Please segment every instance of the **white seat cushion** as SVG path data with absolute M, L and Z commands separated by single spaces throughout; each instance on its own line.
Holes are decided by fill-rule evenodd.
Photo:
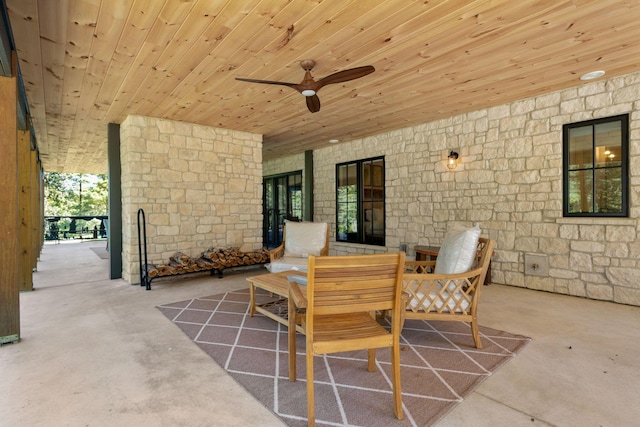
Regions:
M 308 266 L 308 259 L 299 257 L 289 257 L 285 256 L 273 262 L 266 264 L 266 268 L 272 273 L 276 273 L 284 271 L 293 270 L 304 272 L 307 272 Z

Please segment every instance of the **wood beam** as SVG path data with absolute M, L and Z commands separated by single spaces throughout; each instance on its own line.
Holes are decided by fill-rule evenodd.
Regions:
M 109 212 L 108 241 L 110 268 L 110 279 L 117 279 L 122 277 L 122 204 L 121 199 L 122 195 L 121 180 L 120 139 L 120 124 L 108 123 L 108 161 Z
M 32 271 L 36 271 L 38 258 L 41 251 L 44 240 L 44 205 L 42 164 L 38 158 L 38 150 L 32 150 L 30 155 L 31 161 L 31 186 L 32 190 L 31 195 L 31 235 L 32 239 L 31 246 L 32 246 L 31 261 Z
M 2 263 L 0 270 L 0 344 L 18 342 L 20 338 L 19 288 L 18 277 L 19 268 L 18 259 L 18 180 L 17 119 L 17 57 L 14 51 L 13 58 L 13 72 L 11 77 L 0 77 L 0 97 L 3 101 L 0 105 L 0 180 L 4 189 L 0 193 L 0 207 L 3 213 L 0 217 L 0 259 Z
M 304 221 L 313 221 L 314 203 L 314 196 L 313 165 L 313 150 L 307 150 L 304 154 L 305 167 L 304 172 L 304 187 L 305 192 L 303 197 L 304 203 Z
M 17 130 L 17 137 L 18 161 L 18 204 L 19 226 L 18 234 L 19 244 L 18 252 L 19 264 L 18 282 L 20 291 L 33 291 L 31 254 L 32 252 L 31 235 L 32 230 L 31 227 L 31 180 L 30 131 Z

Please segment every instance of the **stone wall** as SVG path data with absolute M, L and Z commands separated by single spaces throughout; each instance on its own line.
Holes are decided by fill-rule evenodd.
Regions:
M 498 241 L 492 272 L 493 282 L 640 306 L 640 247 L 639 236 L 640 197 L 640 73 L 590 83 L 541 96 L 332 146 L 314 152 L 315 220 L 330 222 L 332 230 L 331 254 L 387 252 L 398 250 L 401 244 L 407 244 L 409 257 L 414 245 L 439 244 L 448 228 L 455 223 L 467 225 L 478 222 L 487 236 Z M 570 219 L 562 217 L 562 124 L 615 115 L 630 113 L 630 217 L 621 219 Z M 335 243 L 335 165 L 342 162 L 372 157 L 384 154 L 386 163 L 386 248 Z M 543 275 L 525 274 L 525 257 L 536 256 L 549 264 Z M 450 149 L 460 153 L 459 166 L 453 170 L 447 169 L 446 162 Z
M 264 163 L 263 166 L 263 176 L 268 176 L 281 174 L 299 170 L 303 170 L 303 184 L 304 182 L 305 153 L 298 153 L 300 154 L 291 155 L 278 158 Z
M 143 207 L 146 218 L 148 258 L 150 263 L 166 262 L 174 252 L 180 251 L 190 256 L 196 256 L 210 247 L 237 246 L 246 251 L 262 248 L 262 139 L 261 135 L 140 116 L 129 116 L 120 126 L 121 141 L 123 224 L 123 278 L 131 283 L 139 283 L 137 220 L 138 209 Z

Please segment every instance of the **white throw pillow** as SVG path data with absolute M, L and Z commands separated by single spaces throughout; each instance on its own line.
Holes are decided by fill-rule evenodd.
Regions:
M 470 270 L 477 252 L 477 246 L 481 231 L 477 223 L 472 228 L 464 228 L 456 227 L 448 231 L 438 253 L 434 270 L 434 274 L 450 274 L 463 273 Z
M 301 222 L 285 221 L 285 248 L 284 257 L 297 257 L 308 258 L 309 255 L 319 256 L 326 243 L 327 223 Z

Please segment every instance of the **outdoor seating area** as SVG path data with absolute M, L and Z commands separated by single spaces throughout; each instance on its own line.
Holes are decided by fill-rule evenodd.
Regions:
M 640 71 L 634 31 L 640 21 L 640 2 L 376 1 L 235 0 L 91 1 L 0 0 L 0 175 L 4 188 L 0 195 L 0 379 L 0 426 L 32 426 L 491 427 L 632 426 L 640 423 L 640 141 Z
M 405 253 L 345 256 L 310 255 L 305 258 L 306 268 L 298 264 L 294 268 L 246 278 L 250 285 L 249 313 L 252 317 L 259 313 L 288 327 L 289 381 L 297 381 L 297 333 L 303 334 L 306 343 L 305 352 L 307 389 L 308 425 L 313 426 L 315 421 L 314 376 L 314 355 L 368 349 L 368 371 L 376 371 L 375 348 L 392 347 L 392 377 L 395 417 L 402 419 L 399 338 L 405 320 L 447 321 L 468 323 L 476 349 L 482 348 L 477 315 L 480 296 L 495 245 L 493 240 L 481 237 L 481 228 L 477 224 L 472 227 L 455 227 L 447 232 L 434 261 L 405 261 Z M 300 225 L 296 223 L 297 228 L 287 223 L 294 247 L 310 248 L 314 234 L 309 232 L 313 224 Z M 266 303 L 257 305 L 256 289 L 270 292 L 275 298 Z M 382 327 L 387 317 L 391 328 Z M 316 241 L 321 233 L 317 231 L 315 235 Z M 300 231 L 307 226 L 306 233 Z
M 107 237 L 107 232 L 108 216 L 104 215 L 96 215 L 94 216 L 53 216 L 44 218 L 44 223 L 45 227 L 44 236 L 45 240 L 51 240 L 56 241 L 64 239 L 103 239 Z M 77 222 L 80 222 L 82 225 L 78 227 Z

